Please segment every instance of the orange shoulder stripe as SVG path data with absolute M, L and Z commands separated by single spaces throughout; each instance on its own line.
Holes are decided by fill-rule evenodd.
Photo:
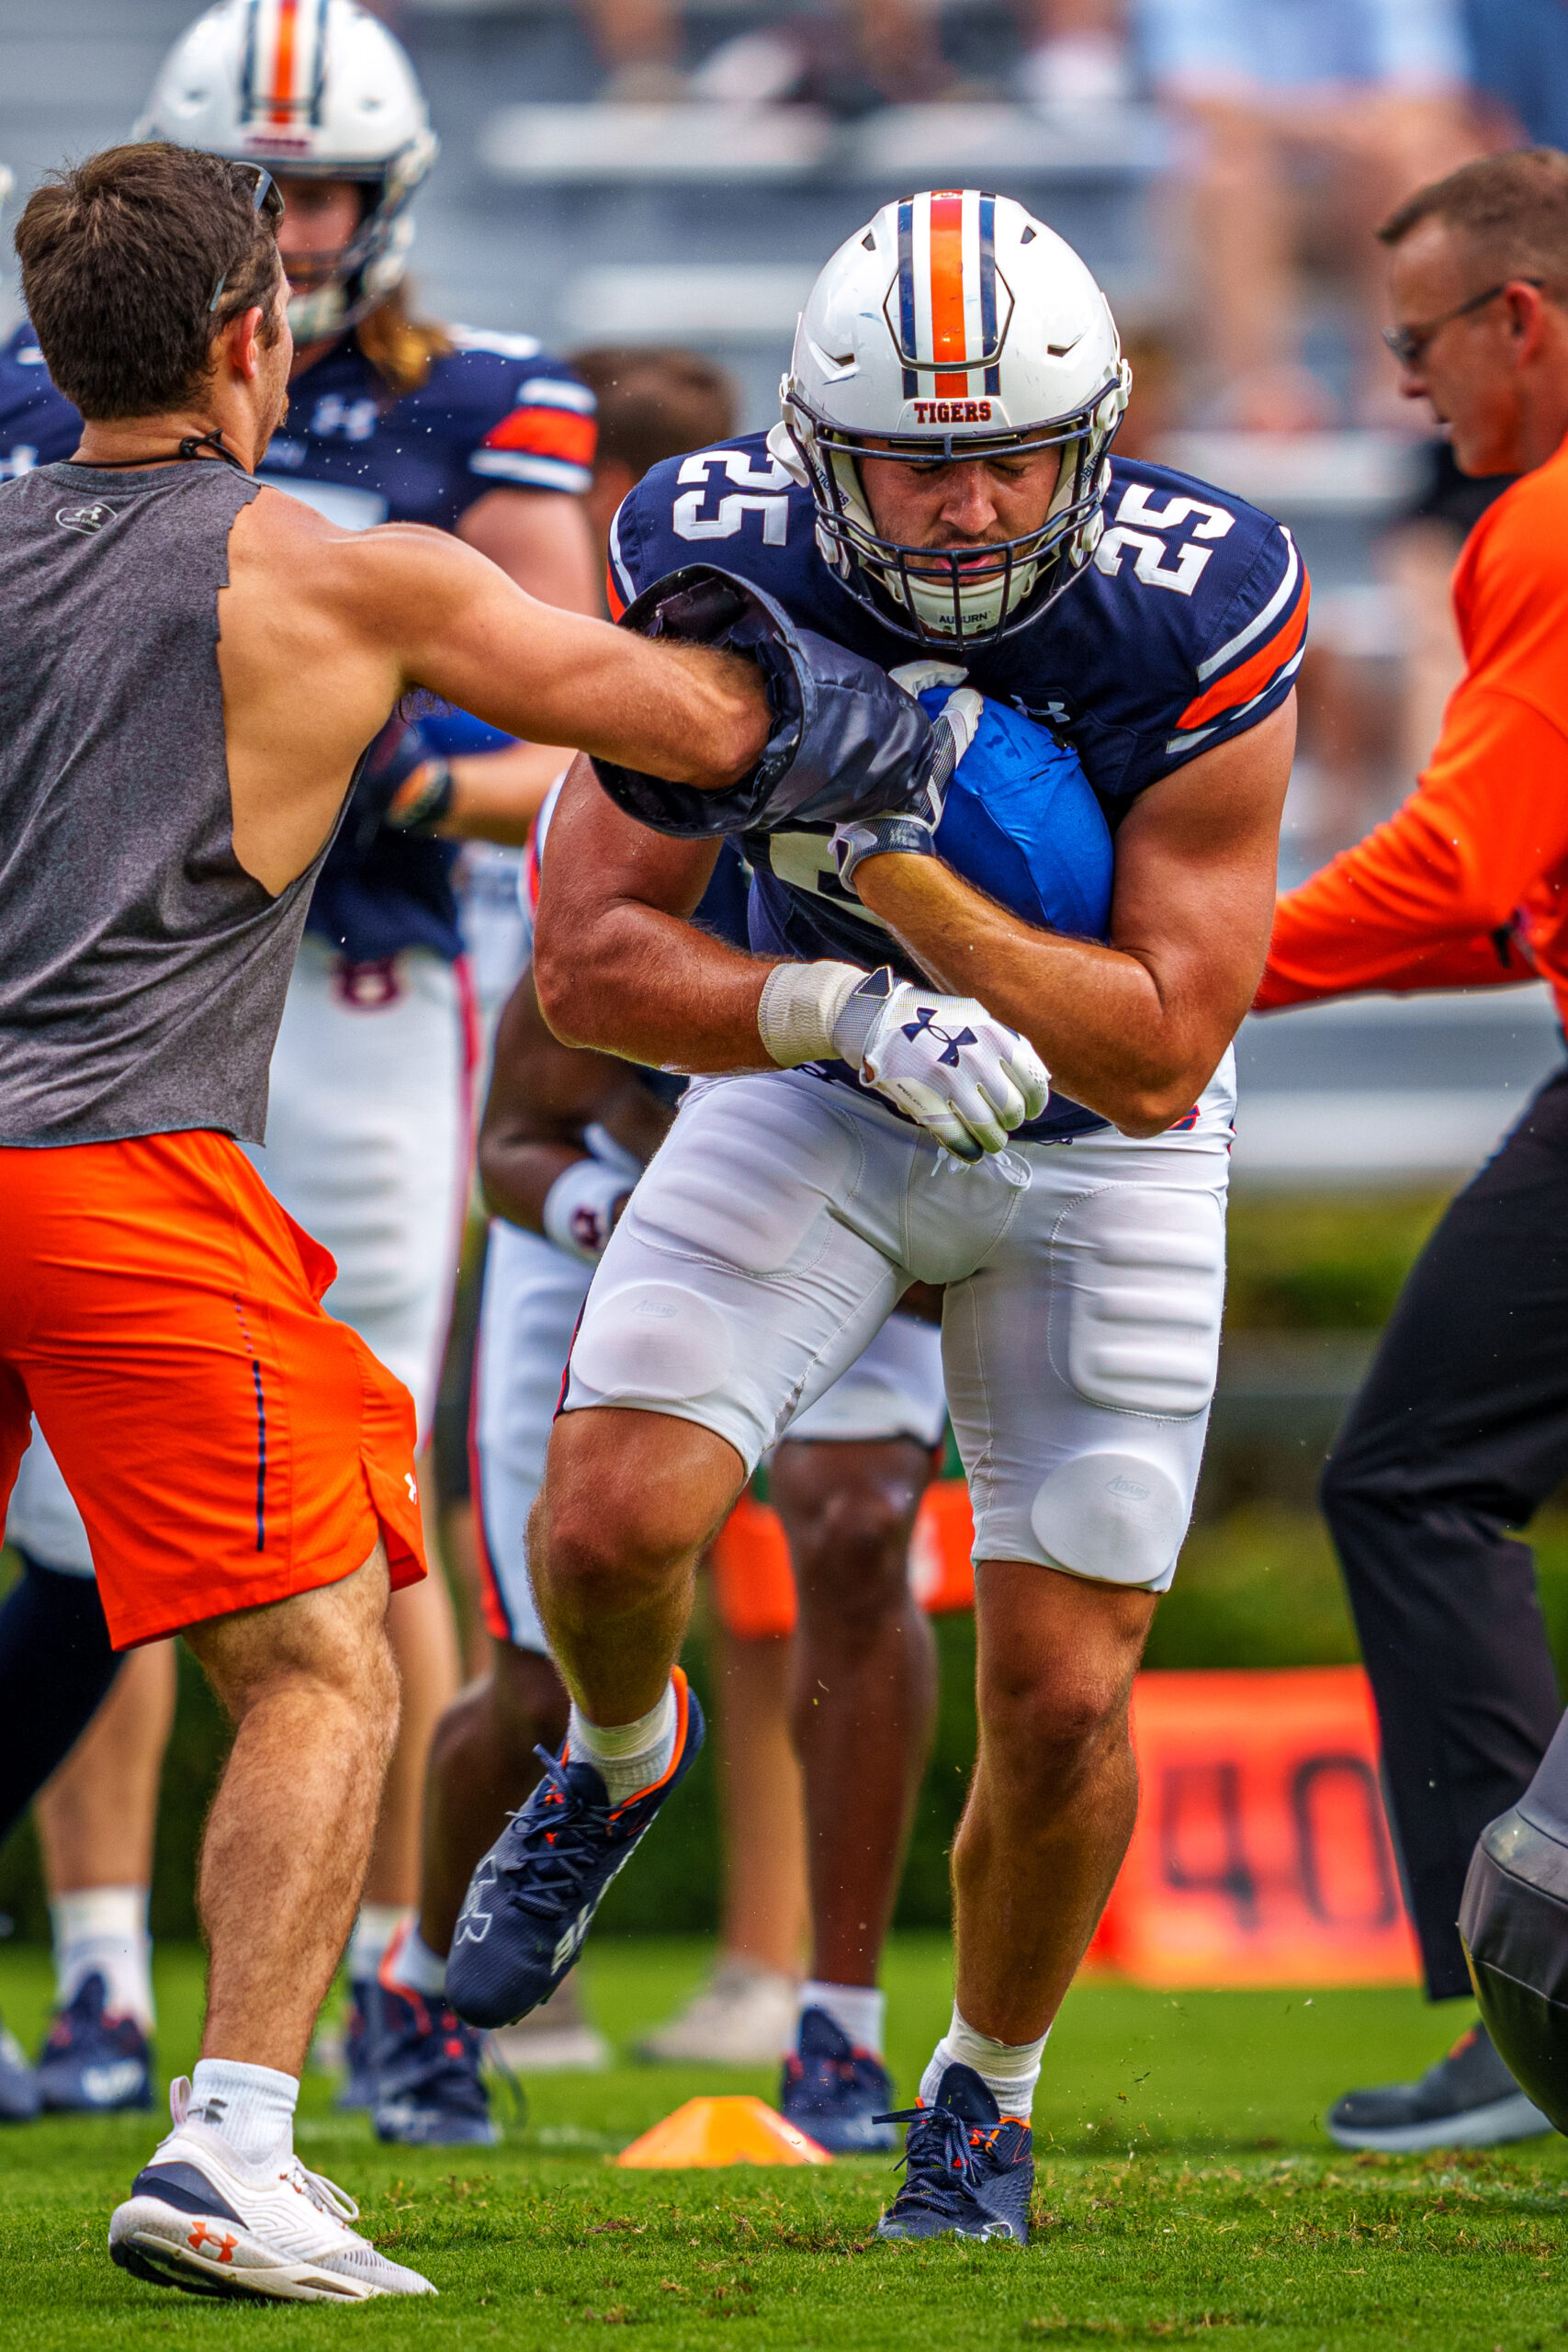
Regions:
M 1236 668 L 1224 674 L 1185 708 L 1176 725 L 1183 733 L 1248 700 L 1263 690 L 1273 672 L 1294 653 L 1304 636 L 1310 600 L 1304 588 L 1288 619 L 1265 645 Z

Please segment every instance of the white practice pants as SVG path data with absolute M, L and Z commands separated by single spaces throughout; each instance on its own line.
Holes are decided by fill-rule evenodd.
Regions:
M 798 1071 L 743 1075 L 694 1087 L 614 1234 L 595 1275 L 571 1356 L 566 1409 L 620 1405 L 696 1422 L 728 1440 L 750 1468 L 863 1351 L 910 1279 L 945 1284 L 942 1340 L 948 1404 L 971 1487 L 976 1557 L 1027 1560 L 1120 1585 L 1162 1591 L 1170 1582 L 1191 1510 L 1217 1364 L 1224 1289 L 1224 1221 L 1235 1091 L 1229 1055 L 1190 1121 L 1150 1142 L 1105 1132 L 1058 1144 L 1020 1144 L 972 1166 L 955 1160 L 873 1097 Z

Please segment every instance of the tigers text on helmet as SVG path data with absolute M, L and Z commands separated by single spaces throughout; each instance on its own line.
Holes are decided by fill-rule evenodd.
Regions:
M 1012 198 L 970 190 L 926 192 L 886 205 L 837 252 L 818 278 L 799 321 L 790 369 L 780 387 L 784 424 L 770 435 L 771 451 L 813 491 L 819 547 L 852 594 L 900 634 L 951 650 L 990 644 L 1032 619 L 1077 576 L 1101 536 L 1109 446 L 1126 406 L 1130 379 L 1105 296 L 1073 249 Z M 908 547 L 878 534 L 858 466 L 864 456 L 917 464 L 1021 455 L 1049 447 L 1060 449 L 1059 477 L 1043 525 L 1024 537 L 974 550 Z
M 356 233 L 311 283 L 299 286 L 289 300 L 289 322 L 297 345 L 317 342 L 344 332 L 385 299 L 402 278 L 412 228 L 404 209 L 438 152 L 423 94 L 405 51 L 386 28 L 354 0 L 221 0 L 186 29 L 164 60 L 136 134 L 265 164 L 275 175 L 355 181 L 365 187 L 365 209 Z

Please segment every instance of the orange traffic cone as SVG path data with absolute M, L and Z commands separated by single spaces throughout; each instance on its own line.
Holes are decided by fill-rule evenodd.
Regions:
M 627 2146 L 615 2160 L 619 2166 L 664 2169 L 719 2166 L 745 2163 L 766 2165 L 827 2165 L 832 2161 L 828 2152 L 755 2096 L 694 2097 Z

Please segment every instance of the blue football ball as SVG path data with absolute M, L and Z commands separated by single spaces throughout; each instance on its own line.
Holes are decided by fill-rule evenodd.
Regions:
M 1113 857 L 1111 831 L 1076 752 L 1013 707 L 987 697 L 980 727 L 957 768 L 936 837 L 941 855 L 955 871 L 1001 905 L 1032 924 L 1074 935 L 1105 940 L 1110 922 Z M 919 698 L 934 719 L 952 689 L 928 688 Z

